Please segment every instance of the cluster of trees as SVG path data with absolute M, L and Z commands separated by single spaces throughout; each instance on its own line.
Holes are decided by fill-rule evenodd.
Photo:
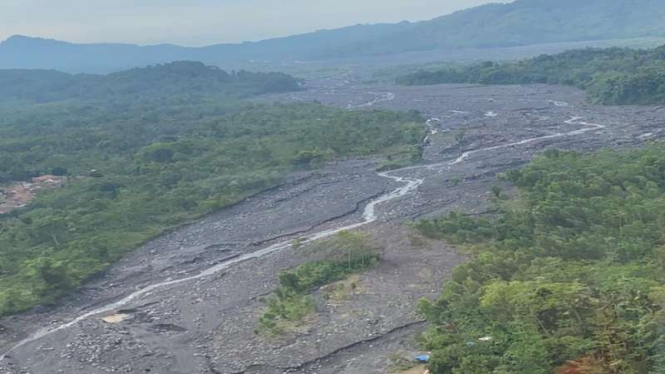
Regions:
M 460 214 L 418 222 L 417 227 L 428 236 L 446 238 L 466 245 L 476 252 L 473 259 L 455 270 L 451 281 L 445 284 L 442 296 L 434 303 L 422 302 L 421 309 L 433 326 L 425 336 L 426 345 L 433 351 L 431 367 L 434 374 L 459 373 L 533 374 L 562 373 L 588 374 L 599 373 L 645 374 L 665 372 L 665 180 L 665 146 L 655 145 L 646 149 L 621 153 L 608 150 L 592 156 L 551 150 L 521 170 L 509 172 L 506 177 L 520 189 L 519 199 L 511 200 L 498 199 L 500 214 L 492 220 L 470 218 Z
M 163 92 L 152 94 L 148 88 L 140 92 L 146 100 L 116 99 L 112 91 L 107 102 L 97 98 L 57 101 L 45 104 L 17 105 L 0 101 L 5 108 L 0 115 L 0 181 L 21 181 L 33 176 L 55 172 L 70 174 L 66 187 L 43 191 L 33 203 L 0 218 L 0 315 L 20 311 L 40 303 L 51 303 L 147 240 L 174 226 L 237 202 L 248 196 L 275 186 L 292 170 L 316 167 L 327 160 L 378 155 L 401 157 L 419 152 L 418 145 L 425 132 L 420 115 L 411 112 L 349 111 L 315 104 L 271 105 L 254 104 L 233 98 L 251 93 L 274 91 L 272 75 L 235 74 L 232 79 L 240 88 L 198 97 L 200 79 L 193 73 L 190 82 L 190 64 L 168 66 L 168 76 L 178 75 L 170 70 L 181 65 L 179 92 L 168 90 L 167 105 L 162 102 Z M 135 71 L 131 74 L 161 75 L 164 67 Z M 161 80 L 157 76 L 138 80 L 148 82 Z M 256 92 L 256 85 L 265 87 Z M 176 78 L 163 78 L 175 82 Z
M 267 310 L 260 318 L 257 333 L 268 333 L 272 335 L 278 335 L 284 332 L 285 324 L 299 322 L 312 312 L 315 308 L 315 303 L 309 293 L 320 287 L 343 279 L 351 274 L 361 272 L 375 265 L 379 260 L 379 255 L 368 243 L 366 235 L 358 232 L 342 232 L 333 238 L 317 245 L 321 251 L 327 252 L 327 258 L 322 260 L 307 262 L 293 269 L 282 272 L 279 277 L 279 286 L 272 297 L 266 300 Z
M 590 99 L 594 102 L 609 105 L 638 104 L 658 104 L 665 103 L 665 46 L 653 49 L 638 50 L 619 48 L 573 50 L 554 55 L 544 55 L 531 59 L 517 62 L 501 63 L 488 62 L 467 66 L 450 68 L 434 71 L 421 71 L 398 78 L 398 83 L 406 85 L 421 85 L 445 83 L 514 84 L 540 83 L 570 85 L 587 90 Z

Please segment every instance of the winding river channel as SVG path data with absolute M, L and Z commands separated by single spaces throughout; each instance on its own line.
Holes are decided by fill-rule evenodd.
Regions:
M 424 179 L 396 175 L 406 171 L 422 169 L 423 170 L 435 170 L 464 162 L 474 154 L 523 145 L 542 140 L 571 136 L 579 136 L 589 132 L 605 128 L 605 126 L 581 121 L 582 117 L 574 117 L 564 123 L 571 125 L 582 125 L 582 129 L 527 139 L 507 144 L 478 149 L 465 152 L 454 160 L 434 164 L 418 165 L 390 171 L 377 173 L 380 176 L 401 184 L 399 188 L 382 195 L 371 201 L 365 206 L 361 221 L 347 226 L 321 231 L 305 237 L 302 243 L 309 243 L 330 237 L 340 232 L 355 229 L 369 224 L 378 220 L 377 208 L 383 204 L 403 197 L 414 192 L 424 183 Z M 144 296 L 148 295 L 155 291 L 212 276 L 239 263 L 260 258 L 291 247 L 292 241 L 286 240 L 251 253 L 246 254 L 209 268 L 196 275 L 183 278 L 156 283 L 132 293 L 117 301 L 87 312 L 68 322 L 55 327 L 41 329 L 16 344 L 1 356 L 0 360 L 13 351 L 25 345 L 39 340 L 47 336 L 69 328 L 84 320 L 97 315 L 113 312 Z M 433 125 L 441 120 L 433 118 L 426 122 L 431 131 L 428 137 L 437 132 Z M 390 100 L 394 95 L 385 94 L 377 97 L 374 101 Z

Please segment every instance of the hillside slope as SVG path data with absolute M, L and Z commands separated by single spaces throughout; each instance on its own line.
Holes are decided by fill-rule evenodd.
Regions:
M 490 4 L 470 9 L 417 24 L 413 28 L 381 40 L 376 40 L 361 46 L 357 44 L 351 50 L 364 51 L 368 53 L 389 53 L 435 49 L 478 48 L 514 46 L 544 43 L 629 38 L 665 35 L 665 0 L 621 0 L 617 1 L 595 0 L 580 1 L 572 0 L 519 0 L 508 4 Z
M 56 69 L 71 72 L 104 72 L 178 60 L 197 60 L 211 64 L 247 60 L 313 60 L 382 55 L 414 51 L 501 47 L 560 42 L 665 36 L 665 0 L 588 0 L 583 2 L 572 0 L 518 0 L 508 4 L 491 4 L 469 9 L 423 22 L 390 24 L 360 25 L 256 42 L 237 44 L 221 44 L 197 48 L 182 47 L 171 45 L 139 46 L 124 44 L 76 44 L 44 39 L 15 36 L 0 44 L 0 68 L 27 68 Z

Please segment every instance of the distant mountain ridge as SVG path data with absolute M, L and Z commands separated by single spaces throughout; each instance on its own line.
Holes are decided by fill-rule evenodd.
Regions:
M 221 44 L 195 48 L 166 44 L 150 46 L 139 46 L 128 44 L 76 44 L 46 39 L 14 36 L 0 44 L 0 68 L 56 69 L 71 72 L 105 72 L 179 60 L 196 60 L 211 64 L 219 64 L 230 61 L 255 60 L 313 60 L 384 55 L 416 51 L 503 47 L 559 42 L 665 36 L 665 0 L 518 0 L 512 3 L 484 5 L 426 21 L 411 23 L 360 25 L 256 42 L 236 44 Z

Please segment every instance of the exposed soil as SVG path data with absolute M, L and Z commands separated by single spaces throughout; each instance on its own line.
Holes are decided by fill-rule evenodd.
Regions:
M 62 176 L 45 175 L 33 178 L 28 182 L 21 182 L 13 183 L 8 185 L 0 186 L 0 214 L 5 214 L 25 206 L 31 202 L 41 190 L 59 187 L 63 186 L 66 181 L 66 177 Z
M 445 244 L 415 239 L 403 222 L 456 209 L 479 215 L 492 208 L 488 192 L 496 182 L 495 174 L 525 164 L 537 153 L 549 147 L 588 151 L 603 147 L 630 148 L 664 136 L 665 107 L 600 107 L 585 104 L 582 91 L 564 87 L 536 86 L 487 87 L 471 85 L 448 85 L 424 87 L 363 86 L 333 79 L 310 83 L 310 91 L 268 98 L 283 101 L 319 101 L 325 104 L 355 108 L 416 109 L 428 117 L 432 130 L 424 156 L 426 164 L 381 175 L 374 173 L 375 161 L 342 161 L 321 171 L 293 175 L 286 184 L 147 243 L 56 309 L 37 311 L 0 320 L 0 345 L 7 356 L 0 362 L 0 373 L 46 373 L 91 374 L 115 372 L 175 374 L 216 373 L 312 373 L 327 374 L 386 373 L 394 352 L 419 353 L 413 337 L 425 327 L 415 309 L 419 297 L 434 298 L 453 267 L 464 259 Z M 295 237 L 312 238 L 343 226 L 367 231 L 383 251 L 381 264 L 357 278 L 358 290 L 327 301 L 323 296 L 324 290 L 315 293 L 318 314 L 297 332 L 276 340 L 255 334 L 257 320 L 264 307 L 259 299 L 276 288 L 278 272 L 323 255 L 314 244 L 293 249 L 288 243 Z M 375 219 L 369 220 L 368 204 L 376 208 Z M 409 183 L 413 188 L 388 196 Z M 118 314 L 126 317 L 103 321 Z

